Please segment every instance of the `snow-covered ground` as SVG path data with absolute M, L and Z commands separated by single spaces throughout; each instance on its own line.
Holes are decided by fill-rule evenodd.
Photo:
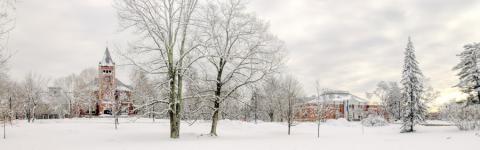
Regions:
M 196 150 L 200 149 L 217 150 L 306 150 L 310 149 L 333 150 L 411 150 L 419 149 L 426 150 L 430 149 L 441 150 L 478 150 L 480 143 L 480 136 L 477 131 L 460 131 L 454 126 L 418 126 L 416 133 L 403 134 L 399 133 L 399 125 L 391 125 L 383 127 L 363 127 L 357 122 L 348 123 L 340 120 L 330 121 L 321 125 L 320 138 L 317 138 L 316 123 L 300 123 L 292 128 L 292 135 L 288 136 L 286 125 L 281 123 L 270 123 L 262 122 L 257 124 L 238 121 L 221 121 L 219 125 L 219 138 L 201 134 L 209 133 L 209 121 L 201 121 L 189 127 L 187 123 L 182 123 L 181 138 L 176 140 L 168 138 L 168 120 L 158 120 L 154 123 L 148 119 L 143 119 L 133 122 L 127 118 L 122 119 L 118 130 L 114 130 L 113 121 L 110 117 L 100 119 L 76 119 L 54 120 L 37 120 L 32 125 L 18 120 L 13 126 L 7 125 L 7 140 L 0 139 L 0 150 L 151 150 Z

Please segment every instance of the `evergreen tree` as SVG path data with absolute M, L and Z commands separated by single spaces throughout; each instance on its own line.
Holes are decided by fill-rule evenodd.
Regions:
M 401 80 L 403 96 L 403 103 L 404 107 L 402 119 L 403 120 L 403 124 L 401 128 L 403 132 L 414 132 L 414 126 L 419 123 L 424 121 L 426 110 L 426 106 L 421 100 L 423 89 L 422 78 L 423 80 L 423 75 L 420 69 L 419 69 L 417 60 L 416 60 L 414 47 L 409 36 L 407 46 L 405 50 L 404 66 L 402 74 L 402 80 Z
M 464 46 L 464 51 L 457 55 L 460 59 L 460 63 L 456 65 L 453 69 L 456 70 L 460 70 L 457 74 L 458 78 L 459 76 L 460 82 L 456 85 L 461 88 L 463 92 L 469 95 L 474 94 L 475 92 L 476 97 L 471 97 L 467 103 L 470 104 L 475 103 L 479 103 L 480 95 L 480 91 L 475 91 L 480 85 L 479 76 L 480 78 L 480 71 L 477 63 L 479 59 L 480 51 L 480 43 L 471 43 L 473 44 L 468 44 Z

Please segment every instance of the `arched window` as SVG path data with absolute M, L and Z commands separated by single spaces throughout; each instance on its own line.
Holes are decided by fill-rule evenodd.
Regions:
M 112 71 L 110 70 L 103 70 L 103 73 L 112 73 Z

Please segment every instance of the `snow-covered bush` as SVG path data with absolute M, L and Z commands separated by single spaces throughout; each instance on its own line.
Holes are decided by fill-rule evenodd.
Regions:
M 460 130 L 469 130 L 480 129 L 480 105 L 477 105 L 473 104 L 465 107 L 465 103 L 464 103 L 450 102 L 452 103 L 448 103 L 441 107 L 440 112 L 440 116 L 442 120 L 446 120 L 451 122 L 455 124 Z
M 388 123 L 383 117 L 376 115 L 369 115 L 369 116 L 361 121 L 362 125 L 364 126 L 371 127 L 384 126 L 388 125 Z
M 448 116 L 449 121 L 451 121 L 461 130 L 471 130 L 480 129 L 480 105 L 472 105 L 468 106 L 456 105 L 450 105 L 448 110 L 449 115 Z

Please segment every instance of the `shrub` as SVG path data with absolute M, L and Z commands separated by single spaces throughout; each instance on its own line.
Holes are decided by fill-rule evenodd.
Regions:
M 471 130 L 480 129 L 480 106 L 478 105 L 472 105 L 464 107 L 466 106 L 457 107 L 449 117 L 449 120 L 455 123 L 456 126 L 461 130 Z
M 369 115 L 369 116 L 361 121 L 361 123 L 363 126 L 372 127 L 384 126 L 388 125 L 387 121 L 382 117 L 377 115 Z

